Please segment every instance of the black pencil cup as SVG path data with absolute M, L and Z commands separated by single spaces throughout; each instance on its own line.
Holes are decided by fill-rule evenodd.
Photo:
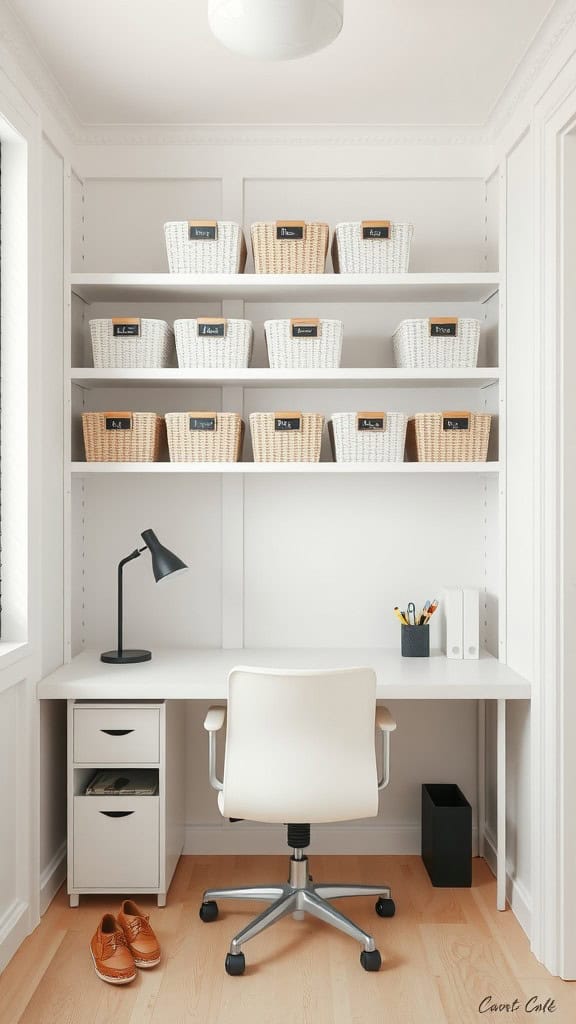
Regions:
M 421 852 L 422 858 L 433 885 L 440 887 L 470 887 L 472 883 L 472 809 L 464 795 L 456 784 L 422 784 L 422 819 Z
M 427 624 L 412 626 L 401 624 L 401 653 L 403 657 L 429 657 L 430 650 L 429 645 L 429 625 Z

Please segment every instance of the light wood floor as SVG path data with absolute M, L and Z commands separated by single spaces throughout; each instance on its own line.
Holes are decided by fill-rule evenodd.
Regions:
M 118 989 L 96 978 L 87 946 L 102 913 L 118 909 L 115 898 L 83 897 L 79 909 L 70 909 L 64 891 L 59 892 L 36 931 L 26 940 L 0 979 L 0 1024 L 264 1024 L 477 1024 L 481 1021 L 511 1022 L 550 1019 L 555 1024 L 573 1024 L 576 1019 L 576 985 L 551 977 L 530 954 L 527 939 L 510 911 L 499 913 L 495 910 L 495 882 L 484 861 L 475 860 L 472 889 L 433 889 L 418 857 L 310 857 L 315 880 L 390 883 L 398 907 L 395 919 L 377 918 L 372 899 L 339 900 L 339 908 L 375 935 L 384 962 L 379 974 L 364 973 L 359 962 L 359 947 L 353 940 L 309 918 L 302 922 L 285 919 L 244 946 L 247 965 L 245 976 L 231 979 L 224 973 L 224 960 L 230 939 L 263 905 L 221 903 L 219 921 L 202 925 L 197 914 L 202 889 L 211 885 L 253 884 L 285 880 L 288 859 L 281 857 L 182 857 L 164 909 L 159 910 L 151 897 L 138 900 L 149 910 L 165 956 L 157 969 L 139 972 L 136 982 Z M 479 1002 L 489 994 L 498 1005 L 520 1000 L 520 1011 L 478 1013 Z M 527 1013 L 522 1007 L 531 996 L 555 1000 L 557 1012 Z

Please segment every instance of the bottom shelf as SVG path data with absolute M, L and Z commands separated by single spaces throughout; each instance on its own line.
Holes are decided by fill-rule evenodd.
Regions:
M 146 463 L 125 462 L 121 463 L 109 462 L 71 462 L 70 467 L 71 474 L 78 475 L 117 473 L 171 473 L 176 474 L 189 473 L 264 474 L 268 473 L 341 474 L 359 473 L 368 474 L 418 474 L 441 473 L 458 474 L 467 473 L 494 474 L 499 472 L 501 467 L 500 462 L 428 463 L 407 462 L 397 463 L 335 463 L 331 462 L 309 463 L 257 463 L 249 462 L 231 463 L 217 462 L 195 463 L 172 463 L 168 462 Z

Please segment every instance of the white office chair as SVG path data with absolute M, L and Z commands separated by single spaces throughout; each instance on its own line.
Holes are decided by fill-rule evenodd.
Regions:
M 382 961 L 373 938 L 330 905 L 328 899 L 361 895 L 377 895 L 376 910 L 381 917 L 393 917 L 395 910 L 389 886 L 367 885 L 313 884 L 302 850 L 310 844 L 310 823 L 358 819 L 377 815 L 379 791 L 389 783 L 390 734 L 397 726 L 386 707 L 376 707 L 376 677 L 371 669 L 359 668 L 324 671 L 289 671 L 239 667 L 231 671 L 228 681 L 228 706 L 210 708 L 203 724 L 209 735 L 209 769 L 211 786 L 218 790 L 218 805 L 223 817 L 287 824 L 288 844 L 292 849 L 288 884 L 205 890 L 199 916 L 207 923 L 218 916 L 217 898 L 259 899 L 272 904 L 232 939 L 225 964 L 227 974 L 241 975 L 246 967 L 241 945 L 290 912 L 300 918 L 307 912 L 343 931 L 364 945 L 359 960 L 366 971 L 378 971 Z M 216 735 L 228 717 L 223 782 L 216 776 Z M 378 780 L 374 738 L 375 725 L 382 738 L 382 773 Z

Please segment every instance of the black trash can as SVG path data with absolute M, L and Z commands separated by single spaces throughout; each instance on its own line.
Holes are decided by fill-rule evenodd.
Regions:
M 453 784 L 422 784 L 422 822 L 421 855 L 433 885 L 440 887 L 470 887 L 472 883 L 472 808 L 457 785 Z

